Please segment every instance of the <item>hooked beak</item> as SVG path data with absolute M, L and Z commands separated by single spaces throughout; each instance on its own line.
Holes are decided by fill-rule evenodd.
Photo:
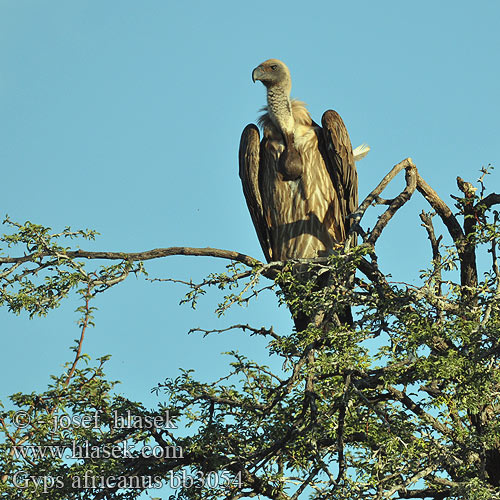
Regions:
M 258 80 L 261 80 L 262 77 L 264 72 L 261 66 L 259 66 L 255 68 L 252 73 L 252 79 L 254 83 Z

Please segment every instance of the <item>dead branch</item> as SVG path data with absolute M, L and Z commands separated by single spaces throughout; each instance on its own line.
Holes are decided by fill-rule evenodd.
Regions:
M 439 251 L 439 245 L 442 239 L 442 234 L 436 239 L 435 233 L 434 226 L 433 228 L 432 217 L 436 214 L 425 213 L 427 212 L 422 211 L 420 215 L 420 219 L 422 220 L 422 226 L 426 229 L 429 241 L 430 241 L 432 250 L 433 260 L 438 264 L 441 260 L 441 255 Z
M 474 245 L 467 241 L 463 230 L 456 218 L 453 214 L 450 209 L 431 187 L 427 184 L 419 174 L 417 174 L 417 189 L 425 198 L 440 217 L 447 228 L 454 242 L 458 252 L 460 263 L 461 285 L 468 288 L 470 290 L 477 287 L 477 271 Z M 466 291 L 466 295 L 470 295 L 470 293 Z
M 404 161 L 406 162 L 406 176 L 405 174 L 406 183 L 406 187 L 397 197 L 393 199 L 388 209 L 381 215 L 366 241 L 369 244 L 374 245 L 377 240 L 388 223 L 398 210 L 410 199 L 416 188 L 417 183 L 416 178 L 417 171 L 415 166 L 410 158 Z
M 358 227 L 361 220 L 369 206 L 381 199 L 379 196 L 396 175 L 403 169 L 415 166 L 410 158 L 408 158 L 395 165 L 392 169 L 382 180 L 377 186 L 365 199 L 359 206 L 355 212 L 350 216 L 353 220 L 353 222 L 350 233 L 356 232 L 360 232 Z M 395 200 L 383 200 L 392 202 Z
M 422 221 L 422 226 L 426 229 L 427 235 L 431 245 L 433 266 L 433 274 L 436 280 L 435 290 L 437 295 L 441 296 L 441 284 L 442 286 L 441 277 L 441 264 L 442 258 L 439 250 L 439 246 L 442 239 L 442 234 L 437 239 L 432 221 L 432 217 L 436 214 L 427 213 L 422 210 L 420 217 Z
M 460 245 L 464 234 L 462 228 L 450 209 L 446 204 L 437 194 L 425 181 L 418 173 L 417 175 L 417 189 L 424 197 L 435 211 L 440 217 L 447 228 L 452 238 L 456 245 Z

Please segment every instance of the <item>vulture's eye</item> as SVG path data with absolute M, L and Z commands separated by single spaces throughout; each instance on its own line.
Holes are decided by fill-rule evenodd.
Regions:
M 277 69 L 277 65 L 272 65 L 271 68 L 272 70 L 276 70 Z

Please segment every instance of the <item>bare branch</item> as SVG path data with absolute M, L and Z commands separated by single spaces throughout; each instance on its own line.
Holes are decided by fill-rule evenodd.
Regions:
M 220 249 L 208 247 L 204 248 L 180 247 L 169 247 L 167 248 L 159 248 L 142 252 L 129 253 L 125 252 L 86 251 L 82 250 L 72 251 L 67 251 L 63 255 L 69 258 L 102 259 L 109 260 L 144 261 L 170 256 L 205 256 L 226 259 L 240 262 L 251 267 L 262 265 L 262 262 L 250 256 L 234 251 Z M 8 257 L 0 258 L 0 264 L 10 264 L 27 262 L 46 257 L 54 256 L 53 252 L 41 252 L 43 253 L 31 254 L 20 257 Z
M 417 172 L 417 189 L 425 198 L 440 217 L 447 228 L 456 245 L 460 245 L 464 234 L 461 227 L 451 210 L 441 198 L 437 194 L 425 181 Z
M 432 217 L 436 214 L 425 213 L 427 212 L 422 211 L 420 215 L 420 219 L 422 220 L 422 226 L 426 229 L 429 241 L 430 241 L 432 250 L 433 260 L 439 263 L 441 260 L 441 256 L 439 250 L 439 245 L 442 239 L 442 235 L 436 238 L 434 229 L 432 221 Z
M 481 207 L 484 207 L 484 209 L 488 209 L 492 206 L 496 204 L 500 204 L 500 194 L 492 193 L 491 193 L 483 199 L 477 202 L 474 208 L 477 209 Z
M 358 226 L 368 207 L 380 200 L 379 196 L 395 176 L 402 170 L 409 167 L 415 167 L 410 157 L 395 165 L 392 169 L 382 180 L 377 186 L 365 199 L 359 206 L 355 212 L 350 215 L 353 220 L 350 233 L 359 232 Z M 394 200 L 390 200 L 392 204 Z
M 376 196 L 373 201 L 372 205 L 391 205 L 392 202 L 393 204 L 394 199 L 385 199 L 379 196 Z
M 372 204 L 383 191 L 395 176 L 402 170 L 410 166 L 414 166 L 411 160 L 411 158 L 407 158 L 394 166 L 391 171 L 387 174 L 377 186 L 365 199 L 359 206 L 357 210 L 351 215 L 357 223 L 364 214 L 369 206 Z
M 406 187 L 391 203 L 389 207 L 379 218 L 376 224 L 366 242 L 372 245 L 374 245 L 377 240 L 388 223 L 397 211 L 410 199 L 416 188 L 417 183 L 416 179 L 417 171 L 415 166 L 410 158 L 404 161 L 407 163 L 406 170 Z
M 490 166 L 489 167 L 485 167 L 483 166 L 480 170 L 480 171 L 482 175 L 478 178 L 478 182 L 481 186 L 480 196 L 480 200 L 484 198 L 484 194 L 486 187 L 484 181 L 485 177 L 489 174 Z
M 442 234 L 436 239 L 434 228 L 432 221 L 432 217 L 436 214 L 427 213 L 422 210 L 420 217 L 422 221 L 422 226 L 426 229 L 429 241 L 430 241 L 432 252 L 433 269 L 434 269 L 433 275 L 436 279 L 436 287 L 435 285 L 436 294 L 440 296 L 441 294 L 441 262 L 442 258 L 439 250 L 439 246 L 442 239 Z
M 237 324 L 223 329 L 219 329 L 207 330 L 200 328 L 194 328 L 190 329 L 188 333 L 199 332 L 203 333 L 205 336 L 211 333 L 221 333 L 235 329 L 240 329 L 244 331 L 248 330 L 254 334 L 266 336 L 267 334 L 277 340 L 281 340 L 282 339 L 279 335 L 275 333 L 272 327 L 268 329 L 263 327 L 259 329 L 252 327 L 247 324 Z
M 460 262 L 461 285 L 470 289 L 477 287 L 477 273 L 475 253 L 475 248 L 473 243 L 468 242 L 462 228 L 450 209 L 431 187 L 427 184 L 419 174 L 417 174 L 417 189 L 429 203 L 440 217 L 447 228 L 454 242 L 459 254 Z M 466 290 L 466 294 L 470 293 Z

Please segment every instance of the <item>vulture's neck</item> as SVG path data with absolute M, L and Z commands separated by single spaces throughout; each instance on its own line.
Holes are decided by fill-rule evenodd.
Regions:
M 267 88 L 267 94 L 268 112 L 270 117 L 273 122 L 281 131 L 285 137 L 293 136 L 294 127 L 295 125 L 292 111 L 292 107 L 289 95 L 291 95 L 289 91 L 280 86 L 275 86 Z

